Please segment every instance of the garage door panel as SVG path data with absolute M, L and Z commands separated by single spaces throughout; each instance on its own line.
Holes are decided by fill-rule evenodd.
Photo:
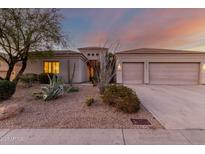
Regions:
M 143 70 L 144 64 L 142 63 L 123 63 L 123 83 L 128 84 L 142 84 L 143 82 Z
M 153 84 L 174 84 L 179 85 L 194 84 L 198 84 L 199 76 L 199 63 L 150 63 L 150 83 Z

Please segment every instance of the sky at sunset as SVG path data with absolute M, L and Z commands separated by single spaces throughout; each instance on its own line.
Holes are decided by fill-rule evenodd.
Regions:
M 62 22 L 63 30 L 70 35 L 71 42 L 71 46 L 74 50 L 79 47 L 90 46 L 102 46 L 106 40 L 113 41 L 119 41 L 121 50 L 127 49 L 144 48 L 165 48 L 176 49 L 199 50 L 205 51 L 205 9 L 61 9 L 61 13 L 63 14 L 64 18 Z

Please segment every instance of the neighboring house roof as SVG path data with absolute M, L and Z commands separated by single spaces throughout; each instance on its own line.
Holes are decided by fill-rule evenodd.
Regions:
M 87 61 L 87 57 L 85 56 L 83 56 L 85 55 L 80 52 L 69 50 L 53 50 L 55 56 L 70 56 L 68 55 L 75 56 L 79 56 L 85 60 L 86 61 Z
M 140 49 L 135 49 L 123 51 L 118 52 L 115 54 L 205 54 L 205 52 L 199 51 L 183 50 L 178 50 L 168 49 L 164 49 L 148 48 L 138 48 Z
M 81 53 L 76 51 L 68 50 L 51 50 L 55 53 L 54 54 L 58 55 L 65 54 L 79 54 L 79 55 L 83 53 Z
M 78 48 L 79 51 L 94 50 L 99 50 L 106 51 L 110 48 L 98 47 L 81 47 L 83 48 Z

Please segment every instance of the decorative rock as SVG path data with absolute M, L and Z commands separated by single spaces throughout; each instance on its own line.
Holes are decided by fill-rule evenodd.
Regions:
M 22 112 L 24 108 L 21 106 L 17 104 L 8 104 L 10 105 L 6 105 L 2 107 L 0 107 L 0 120 L 3 120 L 14 116 Z

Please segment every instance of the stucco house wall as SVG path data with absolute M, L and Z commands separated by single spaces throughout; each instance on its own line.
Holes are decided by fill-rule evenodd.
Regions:
M 59 75 L 63 78 L 66 83 L 70 82 L 69 81 L 69 77 L 71 80 L 73 71 L 74 67 L 74 63 L 75 65 L 75 69 L 73 81 L 75 83 L 86 82 L 87 80 L 87 76 L 83 73 L 86 72 L 86 64 L 80 59 L 76 58 L 72 59 L 66 58 L 65 59 L 59 58 L 46 58 L 48 59 L 33 60 L 29 61 L 27 65 L 27 67 L 24 73 L 34 73 L 38 74 L 43 73 L 43 62 L 46 61 L 59 61 L 60 63 L 60 71 Z
M 108 52 L 109 49 L 108 48 L 94 47 L 87 47 L 83 48 L 78 48 L 79 51 L 89 60 L 99 60 L 100 62 L 101 58 L 103 58 L 106 52 Z
M 79 48 L 80 52 L 76 51 L 66 50 L 60 50 L 54 51 L 54 55 L 53 56 L 35 59 L 30 59 L 28 60 L 26 69 L 23 73 L 31 73 L 40 74 L 44 72 L 44 66 L 43 66 L 45 61 L 56 61 L 60 63 L 60 70 L 59 75 L 64 79 L 65 83 L 69 83 L 72 77 L 74 66 L 75 63 L 75 70 L 73 79 L 73 83 L 80 83 L 89 81 L 89 77 L 87 64 L 88 60 L 100 60 L 100 57 L 108 50 L 107 48 L 91 47 Z M 2 63 L 0 67 L 0 76 L 5 77 L 6 72 L 8 68 L 5 62 L 0 62 Z M 12 76 L 15 76 L 18 71 L 20 67 L 16 68 L 15 68 Z M 90 56 L 86 57 L 87 53 L 90 53 Z M 30 53 L 34 55 L 36 54 L 34 53 Z M 94 54 L 94 56 L 91 55 Z
M 79 65 L 80 68 L 78 69 L 82 71 L 79 72 L 80 80 L 83 81 L 88 81 L 89 79 L 88 74 L 87 65 L 85 61 L 80 60 Z
M 34 73 L 39 74 L 43 72 L 43 63 L 41 59 L 36 59 L 34 60 L 33 58 L 32 60 L 30 60 L 27 62 L 27 66 L 25 71 L 23 72 L 26 73 Z
M 166 82 L 170 80 L 171 81 L 175 75 L 181 79 L 179 81 L 175 82 L 178 78 L 176 78 L 174 82 L 180 84 L 187 79 L 189 83 L 205 84 L 205 52 L 193 51 L 174 50 L 164 49 L 145 49 L 138 49 L 119 52 L 116 53 L 117 57 L 116 68 L 117 66 L 117 83 L 124 83 L 124 78 L 131 83 L 133 79 L 141 84 L 149 84 L 154 83 L 153 77 L 153 73 L 158 77 L 157 79 L 159 83 L 155 84 L 161 84 L 160 79 L 166 80 Z M 43 65 L 44 61 L 60 61 L 60 71 L 59 75 L 63 77 L 64 81 L 67 83 L 71 80 L 74 67 L 75 63 L 75 69 L 73 81 L 75 83 L 80 83 L 84 82 L 89 81 L 87 62 L 90 60 L 98 60 L 109 50 L 106 48 L 86 47 L 88 48 L 79 48 L 80 52 L 71 51 L 67 50 L 63 51 L 58 51 L 54 52 L 54 56 L 40 59 L 33 59 L 28 61 L 27 67 L 24 73 L 34 73 L 38 74 L 43 73 L 44 70 Z M 7 70 L 8 69 L 6 64 L 1 62 L 0 71 L 0 75 L 4 77 Z M 14 76 L 18 69 L 16 68 L 12 75 Z M 137 70 L 141 70 L 141 74 L 139 75 Z M 124 72 L 125 68 L 127 69 L 126 73 Z M 178 76 L 184 76 L 182 79 Z M 90 56 L 86 56 L 89 52 Z M 100 55 L 96 56 L 97 52 Z M 95 52 L 94 56 L 91 55 Z M 177 67 L 180 66 L 180 69 Z M 182 73 L 180 72 L 182 69 Z M 173 73 L 170 75 L 169 73 Z M 188 76 L 189 78 L 185 78 Z M 156 77 L 155 80 L 156 83 Z
M 8 69 L 8 67 L 6 63 L 4 62 L 2 62 L 4 61 L 0 59 L 0 75 L 1 77 L 5 77 L 6 73 L 6 72 Z
M 76 53 L 67 53 L 63 52 L 65 53 L 56 53 L 53 57 L 38 59 L 32 59 L 28 61 L 27 67 L 25 71 L 25 73 L 34 73 L 38 74 L 43 73 L 43 65 L 44 61 L 56 61 L 60 62 L 60 71 L 59 75 L 64 79 L 65 83 L 69 83 L 70 79 L 71 80 L 74 67 L 74 63 L 75 65 L 75 70 L 73 79 L 73 83 L 79 83 L 88 81 L 88 78 L 86 72 L 87 68 L 86 61 L 87 60 L 82 54 Z
M 68 69 L 67 74 L 67 79 L 71 79 L 70 80 L 72 79 L 72 74 L 74 70 L 74 74 L 73 81 L 75 83 L 79 83 L 88 81 L 88 79 L 86 78 L 81 77 L 85 74 L 82 73 L 85 72 L 87 68 L 85 61 L 84 63 L 82 59 L 78 58 L 71 58 L 73 59 L 68 59 L 67 62 L 68 64 L 67 65 L 65 64 L 64 66 L 67 66 L 67 71 Z M 74 69 L 74 64 L 75 66 L 75 72 Z M 64 69 L 65 71 L 66 69 L 66 68 Z M 68 80 L 67 81 L 68 83 Z

